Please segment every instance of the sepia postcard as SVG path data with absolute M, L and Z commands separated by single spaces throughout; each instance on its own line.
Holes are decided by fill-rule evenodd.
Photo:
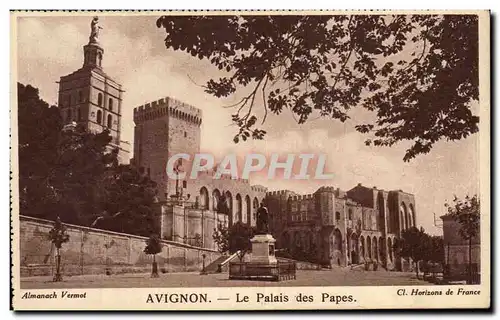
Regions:
M 490 11 L 202 11 L 11 11 L 11 207 L 12 309 L 22 310 L 249 310 L 487 309 L 491 306 L 490 175 Z

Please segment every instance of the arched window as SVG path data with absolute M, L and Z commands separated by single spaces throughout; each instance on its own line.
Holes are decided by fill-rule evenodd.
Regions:
M 103 111 L 99 110 L 97 112 L 97 122 L 98 124 L 102 124 L 102 112 Z
M 341 256 L 342 254 L 342 235 L 339 229 L 335 229 L 334 234 L 334 240 L 335 238 L 334 246 L 335 250 L 341 251 L 340 252 Z
M 385 239 L 381 237 L 380 239 L 379 237 L 379 260 L 385 261 L 386 259 L 386 246 Z
M 113 99 L 111 98 L 109 98 L 108 103 L 108 107 L 110 111 L 113 111 Z
M 365 241 L 363 236 L 361 236 L 359 242 L 360 240 L 360 254 L 363 258 L 365 255 Z
M 99 52 L 97 56 L 97 60 L 98 58 L 97 62 L 99 67 L 101 66 L 102 58 L 102 54 Z
M 415 216 L 414 209 L 412 204 L 410 204 L 409 207 L 409 224 L 408 222 L 409 227 L 414 227 L 415 225 Z
M 102 93 L 99 93 L 98 96 L 98 106 L 100 106 L 101 108 L 103 101 L 103 97 Z
M 216 212 L 219 212 L 219 201 L 221 197 L 221 194 L 219 190 L 217 189 L 215 189 L 212 193 L 212 210 Z
M 368 258 L 372 259 L 372 253 L 371 238 L 368 236 L 366 240 L 367 242 L 366 246 L 366 250 Z
M 208 191 L 206 187 L 202 187 L 200 190 L 200 205 L 201 209 L 209 209 L 209 198 Z
M 358 237 L 356 233 L 352 233 L 351 235 L 351 239 L 349 244 L 350 246 L 350 248 L 348 248 L 348 251 L 350 255 L 352 265 L 353 264 L 358 264 L 359 262 L 359 248 Z
M 349 209 L 348 212 L 348 219 L 351 220 L 353 219 L 353 213 L 352 209 Z
M 294 244 L 296 248 L 300 247 L 301 241 L 300 236 L 300 232 L 298 231 L 297 230 L 294 234 L 293 241 L 294 239 Z
M 393 258 L 392 253 L 393 252 L 392 249 L 392 244 L 393 246 L 391 238 L 388 238 L 388 252 L 389 254 L 388 255 L 391 262 Z
M 246 222 L 248 225 L 252 225 L 253 224 L 251 212 L 251 201 L 249 196 L 247 195 L 246 194 L 245 198 Z
M 240 194 L 237 194 L 236 197 L 236 208 L 237 212 L 236 217 L 237 217 L 237 221 L 242 222 L 243 222 L 242 209 L 242 199 Z
M 112 116 L 108 114 L 107 119 L 107 126 L 108 128 L 112 128 Z
M 340 212 L 336 212 L 335 214 L 335 218 L 336 220 L 340 220 Z
M 407 209 L 405 203 L 403 202 L 400 206 L 400 221 L 399 219 L 400 230 L 405 230 L 408 228 L 407 223 Z
M 253 213 L 252 218 L 255 223 L 256 219 L 256 214 L 257 210 L 259 207 L 259 202 L 257 198 L 255 197 L 254 196 L 253 203 Z
M 227 206 L 228 211 L 230 219 L 230 223 L 233 224 L 234 224 L 233 207 L 233 199 L 232 195 L 230 191 L 226 191 L 225 195 Z

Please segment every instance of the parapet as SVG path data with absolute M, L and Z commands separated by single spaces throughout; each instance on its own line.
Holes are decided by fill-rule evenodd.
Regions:
M 307 194 L 303 195 L 294 195 L 289 197 L 288 199 L 291 200 L 298 201 L 305 200 L 309 200 L 314 198 L 314 194 Z
M 296 195 L 296 193 L 292 191 L 288 190 L 278 190 L 276 191 L 270 191 L 266 193 L 266 196 L 280 196 L 288 194 L 292 195 Z
M 267 193 L 267 188 L 263 186 L 259 185 L 252 185 L 251 188 L 252 191 L 256 192 Z
M 319 188 L 316 192 L 329 192 L 334 193 L 336 191 L 334 187 L 332 186 L 323 186 Z
M 190 122 L 196 125 L 201 125 L 202 119 L 202 111 L 199 109 L 175 99 L 169 97 L 165 97 L 134 108 L 134 121 L 136 124 L 142 122 L 152 120 L 166 116 L 174 117 L 187 122 Z
M 402 194 L 412 197 L 414 197 L 414 194 L 406 192 L 401 189 L 397 190 L 393 190 L 389 191 L 389 193 Z

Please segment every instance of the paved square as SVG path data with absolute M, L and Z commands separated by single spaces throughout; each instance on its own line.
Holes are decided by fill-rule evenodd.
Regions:
M 266 281 L 228 280 L 228 273 L 202 275 L 195 273 L 178 273 L 160 274 L 160 278 L 151 278 L 149 274 L 135 274 L 113 275 L 109 276 L 103 275 L 66 276 L 63 282 L 55 283 L 51 281 L 52 277 L 33 277 L 21 279 L 21 289 L 61 288 L 127 288 L 170 287 L 242 287 L 265 286 L 273 287 L 280 286 L 378 286 L 405 285 L 430 285 L 430 283 L 417 279 L 414 273 L 410 273 L 379 271 L 361 271 L 345 269 L 334 269 L 317 271 L 311 270 L 297 270 L 297 279 L 278 282 Z

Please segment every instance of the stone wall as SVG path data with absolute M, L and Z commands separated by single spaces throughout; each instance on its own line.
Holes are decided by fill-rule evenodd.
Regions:
M 445 253 L 445 262 L 448 266 L 449 277 L 466 277 L 469 263 L 469 241 L 461 237 L 459 230 L 461 227 L 460 223 L 455 220 L 453 216 L 449 215 L 445 215 L 440 218 L 443 220 L 443 237 Z M 471 257 L 472 267 L 474 271 L 479 272 L 481 263 L 481 255 L 480 236 L 472 238 Z M 481 235 L 479 231 L 477 235 Z
M 107 269 L 111 274 L 121 273 L 148 272 L 151 268 L 152 257 L 147 255 L 143 251 L 146 245 L 147 238 L 143 237 L 72 225 L 67 225 L 67 231 L 70 237 L 69 242 L 64 244 L 61 249 L 62 269 L 64 275 L 97 274 L 105 274 Z M 48 232 L 53 226 L 53 222 L 25 216 L 20 216 L 20 254 L 21 276 L 50 275 L 54 273 L 55 248 L 48 239 Z M 168 241 L 162 241 L 163 245 L 162 252 L 155 257 L 161 272 L 201 271 L 203 258 L 202 254 L 206 255 L 206 265 L 219 258 L 220 254 L 216 251 Z
M 214 250 L 217 250 L 217 245 L 213 239 L 213 233 L 220 223 L 228 228 L 228 220 L 227 215 L 208 210 L 200 209 L 173 203 L 161 203 L 161 228 L 160 235 L 163 240 L 168 240 Z

